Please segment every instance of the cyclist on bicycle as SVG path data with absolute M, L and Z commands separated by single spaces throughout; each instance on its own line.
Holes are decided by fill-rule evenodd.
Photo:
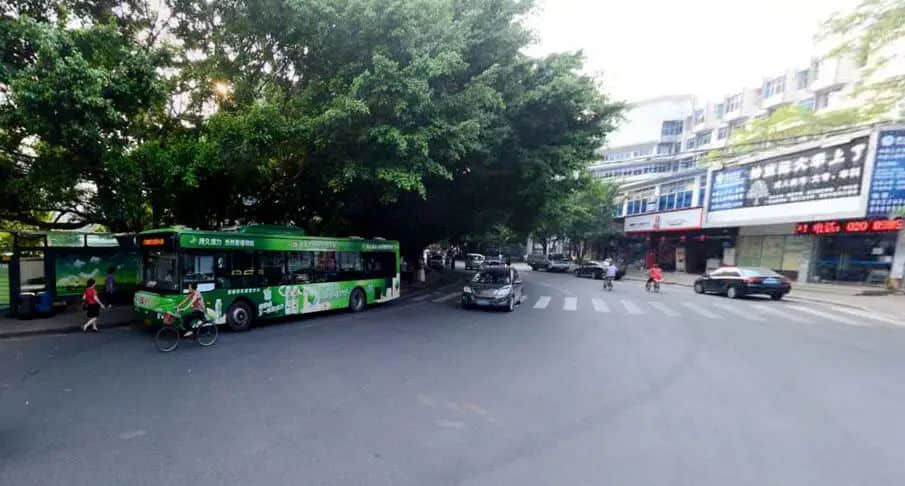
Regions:
M 658 265 L 655 262 L 649 270 L 649 277 L 645 284 L 646 287 L 649 287 L 653 283 L 659 284 L 663 279 L 662 272 Z
M 616 264 L 608 260 L 608 264 L 606 267 L 606 274 L 605 278 L 604 285 L 612 289 L 613 282 L 616 278 L 618 269 Z
M 206 309 L 202 294 L 197 288 L 197 283 L 189 283 L 188 294 L 181 303 L 177 305 L 175 309 L 177 313 L 182 309 L 191 307 L 192 311 L 182 322 L 194 323 L 205 318 Z M 193 333 L 192 329 L 188 329 L 183 337 L 191 337 Z

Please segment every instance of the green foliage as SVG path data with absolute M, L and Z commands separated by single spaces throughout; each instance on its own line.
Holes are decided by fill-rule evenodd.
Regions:
M 853 10 L 846 12 L 838 12 L 826 21 L 820 34 L 821 39 L 835 41 L 835 46 L 826 57 L 851 56 L 861 71 L 861 77 L 855 91 L 855 95 L 865 95 L 868 101 L 860 110 L 864 116 L 871 119 L 884 116 L 901 103 L 905 94 L 905 75 L 898 73 L 890 77 L 883 74 L 884 69 L 896 61 L 901 62 L 904 54 L 901 47 L 905 41 L 905 0 L 863 0 Z
M 18 14 L 5 16 L 0 38 L 5 47 L 1 82 L 10 85 L 10 103 L 0 102 L 0 199 L 23 202 L 5 218 L 24 220 L 30 210 L 70 211 L 82 222 L 102 222 L 115 231 L 178 223 L 204 228 L 250 222 L 300 225 L 312 233 L 351 233 L 399 238 L 414 251 L 431 241 L 473 234 L 498 225 L 517 235 L 527 234 L 537 224 L 538 209 L 579 187 L 573 176 L 589 163 L 622 106 L 607 101 L 593 79 L 581 74 L 581 53 L 556 54 L 539 60 L 522 53 L 533 37 L 518 20 L 532 11 L 533 2 L 512 0 L 248 0 L 237 2 L 166 0 L 169 22 L 160 22 L 142 1 L 120 10 L 121 1 L 59 3 L 17 2 Z M 163 36 L 159 25 L 170 25 Z
M 557 239 L 569 241 L 576 246 L 580 260 L 589 248 L 597 245 L 613 234 L 612 221 L 615 205 L 615 199 L 619 192 L 618 185 L 608 182 L 586 178 L 579 179 L 579 185 L 563 197 L 550 199 L 542 210 L 539 222 L 533 234 L 537 238 L 541 240 Z

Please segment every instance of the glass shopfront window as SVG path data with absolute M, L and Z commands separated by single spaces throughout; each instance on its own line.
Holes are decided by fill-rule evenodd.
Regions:
M 737 250 L 737 261 L 739 266 L 748 266 L 769 268 L 792 278 L 796 278 L 802 261 L 802 255 L 806 250 L 808 241 L 804 235 L 772 235 L 770 236 L 745 236 L 739 238 Z
M 870 285 L 884 285 L 889 277 L 895 248 L 896 232 L 849 235 L 820 236 L 818 246 L 818 254 L 812 279 L 818 282 L 835 282 L 858 283 Z

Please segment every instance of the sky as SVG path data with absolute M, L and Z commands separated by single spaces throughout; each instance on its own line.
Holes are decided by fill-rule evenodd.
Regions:
M 848 10 L 858 5 L 859 0 L 762 0 L 758 1 L 719 0 L 539 0 L 539 14 L 527 21 L 539 36 L 539 43 L 528 52 L 535 55 L 581 49 L 585 54 L 587 71 L 601 77 L 604 89 L 615 100 L 634 101 L 669 94 L 693 94 L 706 100 L 737 92 L 741 87 L 759 87 L 764 78 L 780 74 L 787 69 L 807 67 L 815 53 L 814 36 L 821 21 L 839 9 Z

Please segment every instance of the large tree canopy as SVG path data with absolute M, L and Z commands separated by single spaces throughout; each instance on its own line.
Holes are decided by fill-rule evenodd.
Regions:
M 297 224 L 317 233 L 353 233 L 399 238 L 413 248 L 435 240 L 473 232 L 502 223 L 520 233 L 533 230 L 539 211 L 549 200 L 567 195 L 612 124 L 621 106 L 607 101 L 593 79 L 581 74 L 582 58 L 578 52 L 534 58 L 523 53 L 533 37 L 520 21 L 532 11 L 532 2 L 512 0 L 251 0 L 238 1 L 168 0 L 161 12 L 148 11 L 142 1 L 48 2 L 20 0 L 3 13 L 0 37 L 4 51 L 0 73 L 0 202 L 17 201 L 17 205 L 4 205 L 0 218 L 26 220 L 37 211 L 69 211 L 75 223 L 97 222 L 122 231 L 173 223 L 209 227 L 248 222 Z

